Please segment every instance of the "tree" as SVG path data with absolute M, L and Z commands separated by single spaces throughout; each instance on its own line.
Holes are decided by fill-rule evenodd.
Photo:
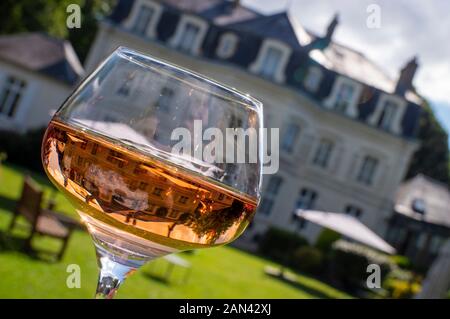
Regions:
M 423 112 L 420 120 L 418 137 L 421 143 L 421 145 L 413 156 L 409 170 L 406 177 L 409 178 L 421 173 L 444 183 L 449 183 L 450 179 L 450 164 L 449 159 L 448 136 L 446 132 L 442 127 L 436 118 L 428 102 L 425 102 L 423 106 Z
M 25 32 L 44 32 L 56 37 L 67 39 L 71 42 L 81 61 L 84 61 L 90 46 L 95 36 L 97 29 L 97 19 L 108 14 L 113 6 L 115 0 L 2 0 L 0 3 L 0 34 L 11 34 Z M 66 25 L 66 21 L 69 14 L 66 10 L 70 4 L 76 4 L 80 6 L 81 10 L 81 28 L 77 29 L 68 29 Z

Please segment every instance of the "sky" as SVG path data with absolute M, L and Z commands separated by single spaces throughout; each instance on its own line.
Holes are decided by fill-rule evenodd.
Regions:
M 341 18 L 333 38 L 338 42 L 349 46 L 362 52 L 379 65 L 393 78 L 397 78 L 399 70 L 416 54 L 420 65 L 414 83 L 418 92 L 429 100 L 439 120 L 449 133 L 450 130 L 450 1 L 446 0 L 338 0 L 242 0 L 242 4 L 267 14 L 284 10 L 288 7 L 290 13 L 307 29 L 315 33 L 322 35 L 333 15 L 337 12 Z M 380 10 L 380 28 L 367 28 L 367 21 L 373 11 L 366 12 L 371 4 L 376 4 Z

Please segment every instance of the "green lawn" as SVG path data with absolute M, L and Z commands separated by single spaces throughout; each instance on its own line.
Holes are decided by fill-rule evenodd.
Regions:
M 117 298 L 344 298 L 349 296 L 321 282 L 307 276 L 297 275 L 298 281 L 295 285 L 285 283 L 264 274 L 263 268 L 271 262 L 230 247 L 222 247 L 206 250 L 199 250 L 194 254 L 180 254 L 192 263 L 192 272 L 187 283 L 182 284 L 177 281 L 183 274 L 182 270 L 176 268 L 170 284 L 158 279 L 165 269 L 165 261 L 160 260 L 145 266 L 125 282 L 118 294 Z M 0 170 L 0 298 L 91 298 L 94 293 L 97 276 L 97 269 L 94 249 L 88 234 L 78 230 L 72 237 L 62 262 L 53 263 L 27 255 L 20 250 L 23 233 L 20 229 L 11 237 L 5 235 L 5 230 L 12 216 L 10 211 L 14 205 L 14 201 L 19 195 L 22 183 L 23 169 L 5 163 Z M 69 264 L 78 264 L 81 268 L 81 288 L 69 289 L 66 284 L 67 274 L 66 269 Z M 56 196 L 58 210 L 68 214 L 74 215 L 73 209 L 59 192 Z M 59 244 L 51 239 L 39 238 L 33 242 L 35 247 L 47 249 Z M 33 175 L 46 189 L 47 196 L 51 194 L 51 185 L 45 177 Z

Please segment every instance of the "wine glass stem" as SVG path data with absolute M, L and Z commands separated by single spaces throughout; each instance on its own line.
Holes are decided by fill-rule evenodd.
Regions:
M 112 299 L 115 295 L 119 287 L 129 275 L 135 272 L 138 267 L 133 264 L 128 264 L 127 262 L 101 247 L 96 243 L 97 258 L 99 269 L 99 274 L 97 288 L 95 297 L 98 299 Z
M 98 299 L 112 299 L 115 295 L 119 287 L 128 276 L 137 269 L 127 266 L 123 265 L 112 260 L 106 257 L 100 257 L 99 260 L 99 266 L 100 270 L 98 280 L 97 288 L 95 298 Z
M 95 298 L 98 299 L 113 299 L 118 289 L 123 282 L 129 275 L 135 271 L 135 268 L 128 267 L 115 262 L 110 260 L 103 260 L 100 266 L 100 270 L 97 287 Z M 104 265 L 105 262 L 108 265 Z

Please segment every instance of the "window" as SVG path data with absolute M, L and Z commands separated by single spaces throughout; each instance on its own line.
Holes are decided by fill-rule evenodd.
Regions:
M 375 109 L 372 113 L 367 119 L 368 123 L 381 129 L 392 132 L 398 134 L 402 131 L 402 119 L 407 107 L 407 101 L 403 98 L 399 96 L 382 93 L 379 98 Z
M 163 111 L 164 112 L 169 113 L 170 108 L 173 100 L 174 95 L 174 91 L 170 88 L 164 87 L 161 91 L 160 95 L 158 99 L 157 104 L 158 109 Z
M 186 23 L 182 32 L 180 36 L 180 39 L 177 48 L 184 52 L 191 53 L 193 52 L 195 43 L 198 36 L 200 32 L 200 27 L 188 22 L 189 23 Z
M 92 155 L 96 155 L 98 148 L 98 144 L 94 143 L 96 144 L 93 144 L 91 152 Z
M 285 132 L 283 136 L 282 143 L 281 147 L 283 151 L 290 153 L 293 151 L 294 147 L 300 131 L 300 127 L 296 124 L 294 123 L 290 123 L 287 127 Z
M 160 196 L 163 190 L 162 188 L 156 187 L 155 187 L 152 193 L 153 195 Z
M 182 204 L 185 204 L 189 198 L 186 196 L 181 195 L 179 198 L 178 202 Z
M 362 214 L 362 209 L 358 207 L 351 205 L 347 205 L 344 210 L 345 214 L 358 218 L 360 218 Z
M 269 47 L 267 50 L 265 55 L 262 61 L 261 69 L 260 70 L 260 74 L 265 77 L 270 79 L 274 78 L 280 65 L 283 53 L 282 51 L 278 49 L 273 47 Z
M 371 156 L 366 156 L 363 160 L 357 179 L 360 182 L 365 184 L 370 185 L 373 183 L 374 176 L 378 165 L 378 160 L 375 158 Z
M 325 168 L 329 165 L 328 164 L 334 145 L 332 141 L 326 139 L 322 139 L 320 142 L 313 159 L 313 163 L 318 166 Z
M 304 81 L 304 86 L 308 91 L 312 92 L 316 92 L 318 89 L 322 79 L 322 72 L 319 67 L 310 67 Z
M 225 59 L 230 57 L 235 53 L 237 45 L 238 39 L 236 35 L 231 33 L 225 33 L 225 34 L 221 36 L 219 44 L 216 51 L 217 56 L 218 56 Z
M 378 120 L 377 126 L 385 130 L 388 130 L 392 128 L 392 126 L 398 107 L 397 103 L 394 103 L 396 102 L 390 100 L 386 100 L 383 106 L 383 109 L 381 114 Z
M 140 182 L 139 187 L 139 189 L 145 191 L 148 185 L 148 184 L 144 182 Z
M 313 190 L 307 188 L 303 188 L 300 192 L 299 198 L 298 199 L 296 203 L 296 209 L 301 209 L 306 210 L 313 209 L 317 196 L 317 192 Z
M 430 245 L 430 252 L 433 254 L 438 254 L 445 240 L 441 237 L 437 235 L 432 237 Z
M 272 176 L 269 181 L 264 195 L 261 202 L 259 209 L 260 214 L 268 215 L 270 214 L 275 201 L 275 200 L 280 188 L 283 181 L 281 177 L 277 176 Z
M 420 198 L 414 198 L 411 205 L 414 212 L 424 215 L 426 211 L 426 204 L 424 200 Z
M 142 4 L 140 7 L 131 30 L 136 33 L 140 35 L 146 35 L 148 27 L 154 14 L 154 9 L 146 5 Z
M 277 40 L 271 39 L 265 39 L 262 44 L 259 50 L 258 55 L 255 61 L 249 66 L 249 70 L 254 73 L 266 78 L 270 79 L 276 82 L 280 83 L 284 82 L 286 77 L 285 70 L 289 60 L 292 50 L 289 46 L 282 42 Z
M 8 76 L 1 92 L 0 97 L 0 113 L 9 117 L 13 117 L 16 111 L 19 104 L 20 99 L 26 86 L 26 82 L 22 80 L 16 78 L 12 76 Z
M 313 209 L 317 198 L 317 192 L 313 190 L 307 188 L 303 188 L 300 192 L 298 200 L 297 200 L 295 208 L 298 209 L 306 210 Z M 303 229 L 307 226 L 307 222 L 305 219 L 301 218 L 299 219 L 296 214 L 295 210 L 292 216 L 294 220 L 298 222 L 298 225 L 297 223 L 299 229 Z
M 345 83 L 341 83 L 337 92 L 336 99 L 334 105 L 335 110 L 340 111 L 338 112 L 346 113 L 348 107 L 352 102 L 354 92 L 354 88 L 351 84 Z
M 160 18 L 163 10 L 162 6 L 155 1 L 145 0 L 135 0 L 132 9 L 128 17 L 124 21 L 124 27 L 128 29 L 132 32 L 136 34 L 144 37 L 155 38 L 157 35 L 157 25 Z

